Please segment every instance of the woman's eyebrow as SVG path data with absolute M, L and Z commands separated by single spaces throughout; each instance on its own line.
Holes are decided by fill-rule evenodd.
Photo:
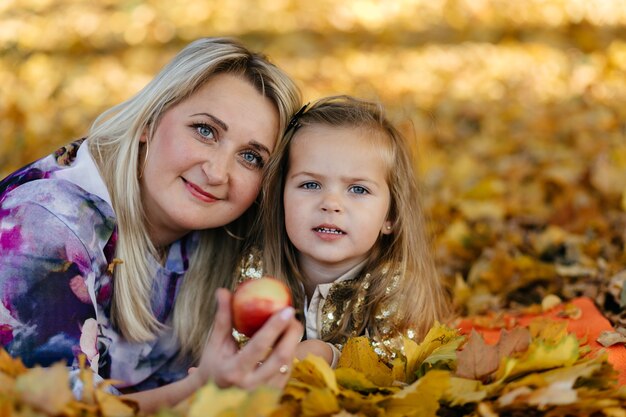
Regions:
M 271 154 L 270 150 L 264 145 L 254 140 L 249 141 L 249 145 L 259 152 L 265 153 L 269 155 Z
M 224 131 L 228 131 L 228 125 L 220 119 L 208 113 L 202 112 L 204 113 L 200 113 L 192 114 L 191 117 L 198 116 L 204 116 L 208 117 L 215 123 Z

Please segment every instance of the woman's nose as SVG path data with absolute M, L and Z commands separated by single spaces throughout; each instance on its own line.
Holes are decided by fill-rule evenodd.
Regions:
M 228 179 L 230 166 L 226 159 L 226 158 L 215 156 L 206 160 L 202 165 L 202 169 L 207 178 L 209 183 L 215 185 L 226 183 Z

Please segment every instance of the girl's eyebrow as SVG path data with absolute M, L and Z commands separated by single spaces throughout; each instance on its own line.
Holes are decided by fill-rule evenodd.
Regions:
M 204 112 L 203 113 L 199 113 L 193 114 L 189 117 L 201 116 L 205 116 L 209 118 L 220 127 L 223 131 L 228 131 L 228 126 L 225 122 L 218 118 L 208 113 Z
M 340 177 L 341 181 L 348 183 L 357 183 L 361 182 L 373 184 L 377 185 L 379 183 L 374 180 L 368 178 L 360 177 Z M 325 175 L 322 173 L 315 173 L 307 171 L 301 171 L 292 174 L 288 178 L 292 178 L 300 176 L 307 176 L 315 178 L 325 178 Z

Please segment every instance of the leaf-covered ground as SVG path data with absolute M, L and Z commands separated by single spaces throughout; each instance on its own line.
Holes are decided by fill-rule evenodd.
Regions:
M 65 0 L 4 0 L 0 7 L 0 176 L 85 133 L 94 115 L 138 90 L 172 54 L 194 37 L 222 35 L 238 36 L 255 49 L 262 49 L 299 82 L 306 101 L 328 94 L 347 93 L 383 101 L 404 132 L 415 140 L 434 251 L 443 280 L 449 285 L 459 317 L 471 317 L 478 329 L 502 328 L 511 333 L 484 346 L 478 335 L 448 333 L 437 350 L 427 343 L 417 349 L 425 355 L 407 357 L 403 375 L 396 367 L 390 375 L 328 370 L 315 361 L 298 365 L 304 380 L 287 388 L 291 399 L 277 406 L 281 393 L 263 390 L 248 396 L 236 390 L 222 392 L 208 386 L 187 409 L 170 413 L 205 416 L 216 394 L 227 415 L 249 415 L 258 404 L 281 415 L 409 415 L 405 404 L 420 403 L 425 416 L 439 404 L 438 415 L 623 415 L 623 392 L 611 384 L 617 380 L 604 356 L 591 356 L 591 341 L 578 334 L 539 325 L 511 326 L 510 318 L 558 307 L 572 322 L 578 313 L 569 302 L 582 296 L 592 300 L 617 331 L 603 335 L 602 344 L 623 346 L 626 323 L 623 283 L 626 276 L 626 32 L 626 2 L 605 0 L 529 0 L 522 2 L 495 0 L 398 0 L 383 2 L 368 0 L 300 2 L 296 0 L 214 1 L 190 0 L 179 5 L 162 0 L 107 0 L 96 3 Z M 94 399 L 88 405 L 60 404 L 66 395 L 26 381 L 44 381 L 40 370 L 23 370 L 5 357 L 0 366 L 0 415 L 12 414 L 121 415 L 130 410 L 115 402 L 111 412 Z M 528 345 L 523 349 L 517 344 L 521 327 L 529 330 Z M 489 361 L 471 361 L 486 351 Z M 416 369 L 422 378 L 411 382 Z M 424 363 L 439 365 L 430 371 Z

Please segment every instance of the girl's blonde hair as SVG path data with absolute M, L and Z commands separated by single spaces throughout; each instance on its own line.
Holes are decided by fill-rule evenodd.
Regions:
M 143 162 L 140 150 L 140 137 L 146 132 L 148 138 L 152 137 L 164 113 L 199 90 L 211 77 L 223 73 L 233 74 L 247 81 L 276 105 L 280 121 L 279 132 L 283 132 L 286 122 L 300 104 L 300 93 L 293 81 L 263 56 L 252 52 L 236 41 L 228 38 L 203 38 L 190 43 L 171 60 L 154 79 L 132 98 L 102 113 L 95 121 L 88 136 L 89 146 L 111 195 L 112 203 L 117 219 L 118 237 L 115 256 L 123 261 L 115 270 L 112 321 L 127 340 L 137 342 L 152 340 L 163 327 L 153 313 L 150 300 L 154 274 L 147 257 L 148 252 L 157 257 L 157 250 L 149 238 L 139 182 Z M 215 310 L 214 292 L 219 287 L 233 288 L 234 282 L 234 270 L 244 242 L 240 237 L 247 237 L 258 214 L 254 204 L 238 219 L 223 227 L 201 231 L 198 248 L 192 256 L 174 307 L 173 326 L 181 345 L 182 353 L 199 357 L 212 324 Z
M 373 337 L 382 334 L 381 329 L 376 328 L 374 316 L 384 305 L 394 305 L 396 313 L 397 330 L 401 332 L 416 331 L 416 337 L 422 338 L 436 320 L 444 320 L 450 311 L 447 295 L 438 276 L 425 229 L 425 220 L 420 198 L 420 188 L 417 180 L 416 165 L 412 152 L 406 140 L 387 118 L 381 105 L 346 96 L 336 96 L 319 100 L 292 118 L 284 139 L 276 150 L 275 157 L 268 165 L 263 186 L 261 221 L 263 230 L 263 260 L 267 272 L 288 281 L 297 301 L 301 304 L 304 297 L 301 283 L 303 279 L 298 267 L 297 251 L 286 235 L 284 206 L 275 202 L 281 202 L 288 168 L 290 147 L 299 130 L 311 126 L 319 125 L 354 128 L 363 131 L 364 139 L 374 142 L 387 165 L 387 178 L 391 199 L 388 217 L 392 222 L 392 235 L 381 234 L 367 260 L 362 274 L 369 273 L 370 277 L 365 304 L 366 312 L 365 319 L 357 329 L 348 329 L 349 323 L 359 323 L 352 316 L 355 312 L 346 310 L 337 330 L 326 337 L 327 341 L 337 342 L 354 332 L 361 335 L 367 327 Z M 357 305 L 357 300 L 352 300 L 351 305 Z

